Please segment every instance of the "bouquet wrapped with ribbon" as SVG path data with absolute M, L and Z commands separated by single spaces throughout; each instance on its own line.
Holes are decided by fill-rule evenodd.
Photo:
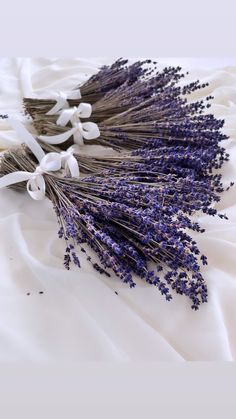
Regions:
M 82 85 L 77 87 L 72 92 L 55 92 L 53 96 L 45 99 L 29 98 L 24 98 L 23 102 L 26 113 L 34 118 L 38 115 L 53 115 L 63 109 L 73 106 L 78 106 L 81 101 L 93 104 L 99 100 L 105 95 L 111 91 L 115 91 L 120 86 L 125 83 L 127 87 L 131 86 L 137 81 L 146 76 L 149 77 L 155 69 L 155 68 L 150 69 L 151 60 L 138 61 L 131 65 L 129 65 L 127 59 L 119 59 L 110 66 L 103 66 L 98 73 L 92 76 Z M 165 71 L 171 74 L 172 71 L 176 72 L 175 68 L 170 68 Z
M 210 96 L 204 101 L 188 102 L 188 94 L 207 85 L 197 82 L 179 86 L 178 82 L 184 77 L 179 68 L 169 67 L 159 72 L 154 68 L 148 69 L 149 60 L 128 66 L 126 61 L 119 60 L 111 66 L 103 68 L 78 89 L 72 92 L 73 100 L 67 95 L 60 94 L 55 100 L 24 99 L 25 109 L 33 118 L 33 124 L 39 135 L 35 139 L 19 121 L 10 120 L 23 144 L 18 149 L 10 150 L 1 157 L 0 168 L 0 187 L 8 186 L 27 191 L 32 198 L 38 200 L 49 198 L 53 205 L 59 225 L 59 237 L 66 241 L 64 264 L 68 270 L 71 262 L 80 267 L 79 251 L 84 253 L 95 269 L 102 274 L 110 276 L 112 272 L 123 281 L 134 287 L 136 275 L 158 288 L 167 300 L 171 299 L 173 290 L 188 297 L 192 308 L 197 310 L 202 302 L 207 302 L 207 288 L 200 271 L 200 264 L 207 264 L 206 256 L 202 255 L 189 231 L 204 232 L 200 225 L 192 220 L 191 216 L 198 210 L 213 216 L 218 214 L 213 204 L 219 201 L 223 187 L 220 174 L 216 172 L 229 157 L 219 143 L 227 138 L 221 131 L 224 122 L 207 113 Z M 113 155 L 95 156 L 84 152 L 83 146 L 92 144 L 113 148 Z
M 150 69 L 145 62 L 146 67 L 140 67 L 145 64 L 137 62 L 131 66 L 128 74 L 125 69 L 121 69 L 118 73 L 120 76 L 120 84 L 117 83 L 117 71 L 112 84 L 112 77 L 109 81 L 110 88 L 106 89 L 103 88 L 103 95 L 95 101 L 89 99 L 86 95 L 82 95 L 78 89 L 68 92 L 60 92 L 56 94 L 57 98 L 56 102 L 51 108 L 42 106 L 42 99 L 34 99 L 24 98 L 23 103 L 26 113 L 32 116 L 34 119 L 39 118 L 45 118 L 51 122 L 56 122 L 58 118 L 58 113 L 65 109 L 78 107 L 79 103 L 89 103 L 91 107 L 91 111 L 89 115 L 81 114 L 80 117 L 90 117 L 91 122 L 100 122 L 117 114 L 125 111 L 141 103 L 145 100 L 155 95 L 162 95 L 163 91 L 176 85 L 180 79 L 185 76 L 181 72 L 181 67 L 167 67 L 159 71 L 153 65 Z M 135 77 L 132 70 L 135 70 Z M 139 71 L 136 70 L 139 66 Z

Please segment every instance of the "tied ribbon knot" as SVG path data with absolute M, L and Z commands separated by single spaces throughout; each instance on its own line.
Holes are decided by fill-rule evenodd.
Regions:
M 59 117 L 56 122 L 57 125 L 62 126 L 66 126 L 69 121 L 73 124 L 71 125 L 78 123 L 80 120 L 80 118 L 88 118 L 91 116 L 92 112 L 92 105 L 88 103 L 80 103 L 78 107 L 75 106 L 71 108 L 62 110 Z
M 80 89 L 76 89 L 76 90 L 69 92 L 64 92 L 60 91 L 54 95 L 53 99 L 56 100 L 56 104 L 45 114 L 48 115 L 53 115 L 57 113 L 63 109 L 68 108 L 69 108 L 69 105 L 68 100 L 77 100 L 81 99 L 81 94 Z
M 17 133 L 20 139 L 27 145 L 38 160 L 39 164 L 36 168 L 34 172 L 18 171 L 8 174 L 0 178 L 0 188 L 6 187 L 19 182 L 27 181 L 27 191 L 32 198 L 36 200 L 41 200 L 45 198 L 46 188 L 44 174 L 52 172 L 56 172 L 63 168 L 73 177 L 79 178 L 80 174 L 78 163 L 73 154 L 77 150 L 75 146 L 71 147 L 66 151 L 60 153 L 52 152 L 45 154 L 43 150 L 34 138 L 19 121 L 13 119 L 9 119 L 10 123 Z
M 60 144 L 68 140 L 73 135 L 75 145 L 84 145 L 83 139 L 90 140 L 98 138 L 100 135 L 100 131 L 97 124 L 92 122 L 81 122 L 80 118 L 90 118 L 92 111 L 92 106 L 87 103 L 82 103 L 77 107 L 62 110 L 60 115 L 56 122 L 60 126 L 66 126 L 68 122 L 71 122 L 72 128 L 63 133 L 52 136 L 42 135 L 39 136 L 39 139 L 49 144 Z
M 78 163 L 75 157 L 74 158 L 74 153 L 79 153 L 79 146 L 75 145 L 70 147 L 65 151 L 61 151 L 60 153 L 61 159 L 61 167 L 65 169 L 67 174 L 69 174 L 73 177 L 78 178 L 80 177 L 80 172 Z

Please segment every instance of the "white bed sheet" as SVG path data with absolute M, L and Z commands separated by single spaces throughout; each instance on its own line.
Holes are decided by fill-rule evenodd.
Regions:
M 198 219 L 207 230 L 205 234 L 196 236 L 201 251 L 208 256 L 209 266 L 203 270 L 209 287 L 209 303 L 203 305 L 198 312 L 192 311 L 187 300 L 179 295 L 167 304 L 157 290 L 140 281 L 134 290 L 115 278 L 107 279 L 95 273 L 82 256 L 82 270 L 73 269 L 67 273 L 63 267 L 64 242 L 57 237 L 57 223 L 49 201 L 38 202 L 31 199 L 28 195 L 9 190 L 0 190 L 0 361 L 32 360 L 37 361 L 177 361 L 199 361 L 236 360 L 236 185 L 224 194 L 218 207 L 229 215 L 229 221 L 202 216 Z M 8 59 L 0 59 L 0 114 L 20 112 L 22 96 L 33 92 L 39 97 L 44 97 L 49 91 L 71 89 L 97 70 L 99 65 L 112 60 L 62 59 Z M 224 167 L 223 171 L 225 184 L 232 180 L 236 182 L 236 66 L 228 66 L 196 65 L 196 61 L 182 60 L 185 68 L 190 67 L 189 79 L 199 78 L 210 83 L 204 94 L 214 94 L 212 110 L 216 116 L 226 119 L 224 131 L 231 137 L 224 145 L 229 151 L 231 159 Z M 4 121 L 0 121 L 0 148 L 10 146 L 18 141 L 16 135 Z M 181 60 L 162 60 L 162 62 L 178 64 Z M 198 91 L 193 97 L 200 98 L 203 92 Z M 25 70 L 30 76 L 24 77 Z

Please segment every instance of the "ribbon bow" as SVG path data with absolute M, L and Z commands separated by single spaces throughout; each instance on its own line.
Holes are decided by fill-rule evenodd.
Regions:
M 76 90 L 67 93 L 65 92 L 61 92 L 61 91 L 55 94 L 54 95 L 54 99 L 56 100 L 56 104 L 45 114 L 47 115 L 53 115 L 65 108 L 69 108 L 69 105 L 68 100 L 76 100 L 81 99 L 81 94 L 80 89 L 76 89 Z
M 34 172 L 18 171 L 8 174 L 0 178 L 0 188 L 6 187 L 19 182 L 27 181 L 27 191 L 32 198 L 36 200 L 41 200 L 45 198 L 46 186 L 43 174 L 50 172 L 54 172 L 64 168 L 69 171 L 72 177 L 79 177 L 79 169 L 77 161 L 73 155 L 75 149 L 72 147 L 66 151 L 60 153 L 52 152 L 45 154 L 43 150 L 34 138 L 19 121 L 13 119 L 9 119 L 10 123 L 17 133 L 19 137 L 31 150 L 39 162 L 39 163 Z
M 76 159 L 73 154 L 75 153 L 79 153 L 79 147 L 76 145 L 69 147 L 66 151 L 62 151 L 60 152 L 61 160 L 61 164 L 62 168 L 65 168 L 66 172 L 70 174 L 71 176 L 75 178 L 79 178 L 80 176 L 80 172 L 77 160 Z
M 90 116 L 92 111 L 92 106 L 87 103 L 81 103 L 78 107 L 74 107 L 69 109 L 63 110 L 57 120 L 57 125 L 64 126 L 70 121 L 72 125 L 72 128 L 63 133 L 52 136 L 40 135 L 39 139 L 49 144 L 60 144 L 68 140 L 72 135 L 74 139 L 74 143 L 79 145 L 83 145 L 83 139 L 91 140 L 100 137 L 100 132 L 99 128 L 97 124 L 92 122 L 81 122 L 79 118 L 86 118 Z
M 80 122 L 80 118 L 88 118 L 91 116 L 92 112 L 92 108 L 91 104 L 87 103 L 80 103 L 78 107 L 75 106 L 71 108 L 62 110 L 59 117 L 56 122 L 57 125 L 62 126 L 66 126 L 69 121 L 73 124 L 72 125 L 76 124 L 76 123 Z

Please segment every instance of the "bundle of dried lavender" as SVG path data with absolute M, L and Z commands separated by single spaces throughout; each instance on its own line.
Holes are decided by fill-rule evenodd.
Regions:
M 94 122 L 100 122 L 117 114 L 125 111 L 141 103 L 154 95 L 158 95 L 162 94 L 163 90 L 168 88 L 177 84 L 180 79 L 185 76 L 181 72 L 181 67 L 166 67 L 162 70 L 158 70 L 153 62 L 151 68 L 140 67 L 145 63 L 139 62 L 131 66 L 129 72 L 126 70 L 120 70 L 119 74 L 124 73 L 122 78 L 120 78 L 120 87 L 119 85 L 115 88 L 111 88 L 103 95 L 101 99 L 93 103 L 92 110 L 90 120 Z M 40 117 L 43 124 L 43 118 L 55 124 L 59 115 L 47 115 L 43 111 L 42 105 L 38 110 L 30 108 L 28 113 L 33 114 L 34 118 Z M 29 108 L 29 99 L 24 99 L 26 110 Z M 113 71 L 114 85 L 118 75 Z M 82 102 L 86 102 L 87 98 L 83 94 L 82 98 Z M 69 101 L 70 104 L 75 105 L 76 101 Z M 133 74 L 135 68 L 135 78 Z M 31 99 L 31 103 L 36 100 Z
M 184 230 L 189 228 L 198 231 L 202 231 L 198 224 L 192 223 L 179 206 L 187 192 L 190 185 L 181 182 L 166 188 L 166 178 L 160 176 L 150 182 L 137 182 L 134 176 L 116 179 L 92 176 L 80 180 L 73 178 L 64 178 L 56 173 L 45 173 L 46 195 L 52 202 L 60 225 L 59 236 L 66 240 L 66 252 L 64 260 L 65 266 L 68 270 L 71 261 L 80 266 L 77 249 L 87 253 L 88 259 L 99 272 L 108 274 L 110 269 L 123 281 L 128 283 L 131 287 L 135 286 L 134 274 L 142 278 L 151 284 L 157 287 L 167 300 L 171 299 L 170 288 L 189 297 L 192 303 L 192 308 L 197 309 L 201 303 L 207 301 L 207 289 L 200 271 L 199 258 L 200 253 L 195 242 Z M 28 153 L 25 148 L 21 148 L 9 151 L 1 157 L 0 168 L 0 176 L 19 171 L 35 172 L 37 164 Z M 92 257 L 84 247 L 84 243 L 93 250 Z M 200 256 L 202 263 L 206 264 L 206 256 Z M 97 264 L 94 251 L 100 261 L 101 267 Z M 163 281 L 159 275 L 159 271 L 163 271 Z M 23 183 L 18 183 L 18 187 L 25 187 Z
M 172 110 L 166 109 L 166 122 L 149 122 L 128 124 L 113 126 L 112 120 L 126 118 L 128 114 L 133 114 L 132 110 L 116 116 L 99 124 L 101 136 L 95 140 L 84 140 L 85 143 L 97 143 L 105 145 L 112 145 L 122 151 L 121 155 L 102 159 L 98 158 L 88 159 L 86 163 L 88 171 L 92 170 L 97 173 L 101 170 L 108 169 L 108 174 L 120 172 L 123 176 L 124 170 L 128 173 L 138 173 L 147 174 L 151 172 L 166 174 L 173 174 L 179 177 L 187 177 L 196 181 L 205 181 L 207 185 L 211 184 L 211 189 L 222 193 L 221 174 L 213 174 L 213 171 L 218 170 L 229 157 L 224 148 L 219 143 L 227 138 L 221 131 L 224 121 L 218 120 L 211 114 L 202 114 L 203 103 L 199 102 L 190 105 L 186 104 L 180 108 L 184 117 L 180 118 L 180 109 Z M 149 119 L 151 112 L 156 113 L 158 109 L 154 106 L 148 111 L 140 109 L 136 117 Z M 69 128 L 61 128 L 44 120 L 43 125 L 49 130 L 54 131 Z M 67 147 L 72 144 L 72 137 L 64 143 L 56 146 Z M 55 137 L 39 136 L 42 140 L 51 142 Z M 76 156 L 80 164 L 84 167 L 85 157 Z M 124 153 L 124 149 L 131 149 L 137 147 L 134 151 Z M 106 130 L 110 133 L 109 137 L 105 136 Z
M 214 157 L 208 150 L 205 154 L 199 151 L 191 152 L 191 156 L 179 147 L 178 154 L 175 149 L 171 155 L 165 148 L 146 150 L 139 150 L 134 153 L 120 153 L 115 156 L 94 156 L 82 153 L 83 148 L 73 146 L 71 151 L 76 159 L 82 173 L 96 175 L 96 183 L 103 183 L 104 178 L 109 179 L 111 183 L 124 180 L 131 182 L 137 187 L 135 193 L 136 198 L 129 196 L 133 205 L 138 207 L 146 201 L 146 206 L 150 206 L 157 202 L 165 202 L 165 205 L 176 206 L 183 211 L 190 214 L 200 210 L 209 215 L 216 215 L 217 211 L 212 208 L 212 204 L 220 201 L 220 194 L 224 189 L 221 180 L 221 174 L 211 174 L 213 169 L 218 163 L 214 161 Z M 40 142 L 40 144 L 46 152 L 51 151 L 61 152 L 59 148 Z M 142 186 L 146 184 L 150 186 L 152 195 L 148 194 L 145 198 L 146 189 Z M 115 194 L 111 194 L 111 199 L 114 199 Z M 150 195 L 155 200 L 150 202 Z M 218 213 L 221 218 L 226 216 Z M 108 188 L 108 198 L 111 190 Z
M 92 76 L 83 84 L 77 87 L 80 91 L 81 95 L 81 99 L 68 99 L 69 106 L 77 106 L 81 101 L 93 104 L 102 98 L 109 91 L 116 89 L 124 83 L 126 83 L 127 87 L 130 86 L 142 77 L 150 75 L 150 70 L 146 65 L 151 63 L 151 60 L 138 61 L 131 65 L 128 65 L 128 59 L 119 59 L 110 66 L 103 66 L 98 73 Z M 46 99 L 24 98 L 23 101 L 24 108 L 27 114 L 34 118 L 38 115 L 44 115 L 55 105 L 56 101 L 53 99 Z
M 94 139 L 83 139 L 85 144 L 98 144 L 115 148 L 116 150 L 151 149 L 157 148 L 166 160 L 170 154 L 170 159 L 178 158 L 183 152 L 185 160 L 191 168 L 190 162 L 194 160 L 193 155 L 197 156 L 195 160 L 200 164 L 203 157 L 208 160 L 210 166 L 218 168 L 228 157 L 223 148 L 219 145 L 221 141 L 228 138 L 221 131 L 224 121 L 216 119 L 212 114 L 204 113 L 208 108 L 210 96 L 206 98 L 206 102 L 200 101 L 189 103 L 184 95 L 204 86 L 196 82 L 182 88 L 175 86 L 164 88 L 162 92 L 125 111 L 103 121 L 97 124 L 101 135 Z M 44 117 L 37 117 L 34 121 L 34 125 L 42 140 L 50 143 L 59 144 L 63 148 L 73 144 L 77 128 L 80 129 L 81 123 L 75 124 L 73 128 L 66 126 L 60 126 Z

